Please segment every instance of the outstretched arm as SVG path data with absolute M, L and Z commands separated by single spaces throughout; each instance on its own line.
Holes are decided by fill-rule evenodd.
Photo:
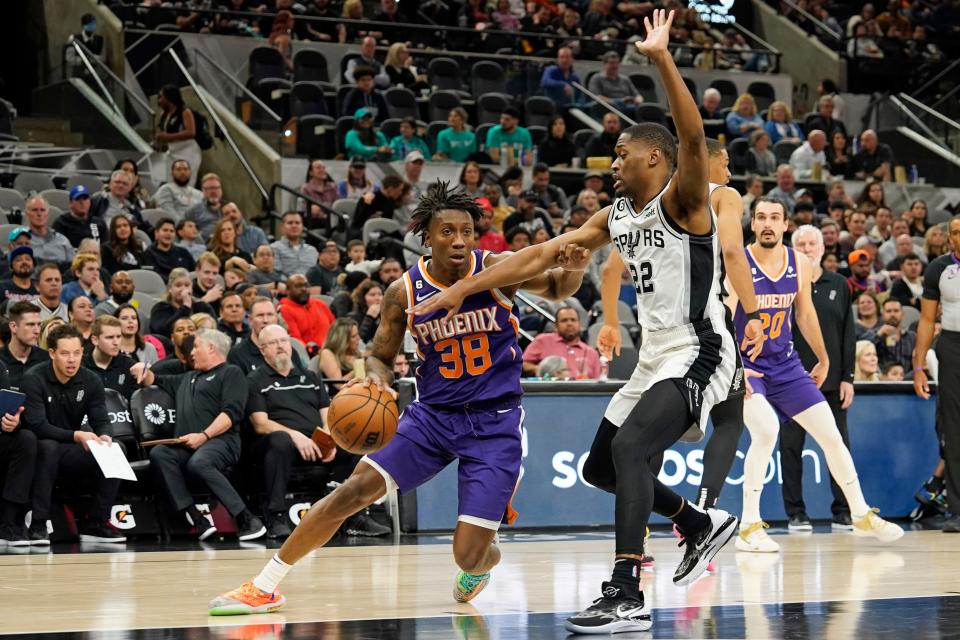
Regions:
M 716 190 L 713 196 L 714 209 L 717 213 L 719 238 L 723 255 L 725 269 L 731 285 L 744 311 L 748 316 L 758 310 L 758 306 L 749 265 L 745 254 L 741 222 L 743 206 L 740 194 L 727 186 Z M 753 318 L 746 324 L 742 350 L 750 346 L 749 355 L 752 362 L 760 354 L 765 336 L 760 318 Z
M 569 260 L 561 267 L 554 268 L 522 283 L 519 288 L 548 300 L 557 302 L 565 300 L 576 293 L 579 289 L 582 283 L 584 271 L 590 263 L 591 252 L 585 248 L 570 244 L 572 250 L 564 257 Z M 502 254 L 488 256 L 485 266 L 487 268 L 506 259 L 513 254 L 509 251 Z
M 392 283 L 386 290 L 382 304 L 380 324 L 374 337 L 371 352 L 365 363 L 368 378 L 376 382 L 383 388 L 391 387 L 394 379 L 393 368 L 395 359 L 401 347 L 407 323 L 406 309 L 408 304 L 403 277 Z
M 620 355 L 622 343 L 618 313 L 618 305 L 622 273 L 624 269 L 624 263 L 619 253 L 615 250 L 610 253 L 602 268 L 600 287 L 602 310 L 604 322 L 597 339 L 597 347 L 599 352 L 608 359 L 612 359 L 613 355 Z

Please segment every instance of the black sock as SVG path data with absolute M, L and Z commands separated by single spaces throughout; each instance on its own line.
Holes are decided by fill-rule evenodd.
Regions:
M 943 490 L 944 484 L 944 479 L 940 477 L 931 476 L 928 480 L 924 485 L 926 489 L 932 493 L 938 493 Z
M 637 598 L 640 591 L 640 582 L 641 560 L 633 558 L 616 558 L 612 575 L 611 582 L 622 590 L 624 594 L 629 597 Z
M 688 501 L 684 500 L 682 506 L 677 514 L 671 517 L 671 519 L 683 533 L 691 533 L 703 530 L 711 524 L 710 518 L 704 512 L 690 504 Z
M 207 524 L 203 515 L 196 506 L 192 505 L 183 511 L 183 512 L 199 531 L 202 524 Z
M 11 525 L 16 523 L 17 509 L 18 505 L 5 499 L 0 499 L 0 524 L 5 525 Z

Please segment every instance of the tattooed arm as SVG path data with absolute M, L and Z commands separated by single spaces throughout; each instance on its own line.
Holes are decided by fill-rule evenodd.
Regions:
M 372 344 L 371 354 L 366 360 L 367 377 L 384 388 L 390 388 L 394 379 L 394 361 L 401 347 L 407 325 L 408 316 L 406 312 L 408 304 L 403 277 L 392 283 L 386 290 L 381 307 L 381 320 Z

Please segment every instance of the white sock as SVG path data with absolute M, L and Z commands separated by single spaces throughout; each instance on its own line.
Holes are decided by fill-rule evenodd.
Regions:
M 743 491 L 743 507 L 741 523 L 747 525 L 761 521 L 760 500 L 767 468 L 772 453 L 775 447 L 779 430 L 779 419 L 775 411 L 764 396 L 755 394 L 744 403 L 744 420 L 751 437 L 751 442 L 744 460 Z
M 762 488 L 753 488 L 747 487 L 744 483 L 743 492 L 743 502 L 741 523 L 741 527 L 745 527 L 761 520 L 760 507 L 760 501 Z
M 253 579 L 253 584 L 259 589 L 265 593 L 273 593 L 276 589 L 278 585 L 285 577 L 293 565 L 287 564 L 280 559 L 278 555 L 274 555 L 272 559 L 268 562 L 258 576 Z

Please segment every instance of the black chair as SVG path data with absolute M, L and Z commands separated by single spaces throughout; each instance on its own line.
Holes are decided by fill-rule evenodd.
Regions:
M 293 117 L 300 117 L 308 115 L 327 115 L 327 109 L 325 96 L 321 87 L 313 82 L 305 81 L 294 83 L 290 95 L 290 115 Z
M 293 58 L 293 74 L 294 82 L 319 82 L 330 83 L 328 71 L 327 61 L 324 55 L 319 51 L 312 49 L 304 49 L 297 52 Z
M 783 164 L 788 164 L 790 161 L 790 157 L 794 150 L 795 150 L 801 145 L 797 142 L 786 140 L 780 140 L 774 145 L 772 150 L 775 156 L 778 165 Z
M 700 97 L 698 94 L 698 89 L 695 81 L 687 77 L 682 77 L 683 80 L 689 91 L 699 105 Z
M 255 89 L 260 81 L 269 78 L 286 78 L 286 68 L 282 54 L 275 48 L 268 46 L 261 46 L 253 49 L 249 54 L 248 63 L 249 72 L 248 85 L 251 89 Z
M 772 85 L 763 81 L 756 81 L 749 84 L 746 91 L 753 96 L 756 102 L 758 111 L 766 110 L 776 99 L 775 91 Z
M 526 99 L 524 109 L 527 127 L 536 126 L 548 127 L 556 112 L 555 103 L 550 99 L 543 96 L 531 96 Z
M 445 120 L 437 120 L 429 123 L 426 133 L 426 140 L 431 150 L 436 154 L 437 144 L 437 138 L 440 132 L 450 127 L 450 123 Z
M 504 71 L 500 64 L 490 61 L 479 61 L 472 66 L 471 71 L 471 93 L 476 96 L 482 95 L 488 93 L 507 93 L 506 79 Z
M 812 124 L 814 120 L 820 117 L 820 114 L 817 112 L 813 112 L 805 115 L 803 127 L 804 132 L 808 132 L 812 130 Z
M 477 120 L 478 124 L 494 123 L 499 123 L 501 112 L 509 106 L 509 100 L 507 95 L 492 93 L 481 95 L 477 100 Z
M 429 62 L 427 71 L 428 75 L 428 80 L 431 85 L 441 90 L 448 90 L 463 91 L 463 85 L 462 79 L 463 73 L 455 60 L 445 57 L 438 57 L 433 59 Z
M 384 135 L 388 142 L 394 137 L 400 134 L 400 126 L 402 122 L 402 118 L 390 118 L 383 121 L 379 126 L 381 132 Z
M 429 100 L 428 107 L 428 118 L 431 122 L 438 121 L 445 121 L 452 109 L 461 106 L 461 100 L 459 96 L 456 92 L 447 90 L 439 90 L 432 93 Z
M 344 113 L 343 106 L 346 98 L 349 93 L 357 87 L 354 85 L 346 84 L 341 86 L 337 89 L 336 102 L 338 115 L 347 116 L 353 116 L 353 113 Z
M 176 426 L 176 400 L 164 390 L 157 386 L 148 386 L 140 389 L 133 393 L 130 403 L 130 411 L 132 422 L 142 442 L 174 437 Z
M 537 146 L 546 138 L 548 131 L 546 126 L 533 125 L 527 127 L 531 137 L 533 146 Z
M 634 86 L 640 93 L 643 97 L 645 102 L 650 103 L 658 103 L 658 97 L 656 85 L 652 77 L 641 73 L 633 73 L 629 75 L 629 79 Z
M 354 128 L 355 120 L 353 116 L 342 116 L 335 121 L 335 138 L 336 149 L 338 154 L 346 152 L 345 145 L 345 137 L 348 131 Z
M 717 79 L 711 82 L 710 87 L 716 89 L 721 95 L 721 100 L 720 104 L 721 108 L 732 107 L 736 100 L 739 94 L 736 86 L 732 81 L 723 79 Z
M 346 78 L 345 74 L 348 64 L 351 60 L 363 57 L 358 53 L 347 53 L 342 57 L 340 64 L 340 85 L 351 84 Z
M 486 150 L 486 145 L 487 135 L 490 129 L 498 123 L 486 123 L 478 126 L 475 131 L 477 146 L 478 150 Z
M 729 143 L 728 148 L 731 172 L 740 175 L 747 173 L 747 159 L 749 148 L 749 141 L 745 138 L 736 138 Z
M 400 118 L 411 117 L 415 119 L 419 119 L 419 109 L 416 100 L 415 94 L 410 90 L 406 88 L 395 87 L 389 89 L 384 93 L 384 97 L 387 104 L 390 118 Z
M 336 122 L 333 118 L 327 115 L 317 114 L 313 115 L 305 115 L 298 118 L 297 123 L 297 135 L 296 154 L 310 157 L 333 158 L 337 152 L 337 147 L 335 138 Z
M 577 131 L 573 134 L 573 141 L 576 148 L 582 150 L 584 149 L 589 141 L 596 133 L 591 129 L 588 128 Z
M 660 124 L 666 128 L 668 125 L 665 106 L 653 103 L 644 103 L 637 106 L 637 119 L 642 122 L 651 122 Z
M 123 446 L 128 460 L 140 460 L 140 448 L 137 430 L 132 420 L 127 401 L 116 389 L 105 389 L 105 406 L 110 419 L 109 431 L 98 432 L 98 435 L 108 435 Z

